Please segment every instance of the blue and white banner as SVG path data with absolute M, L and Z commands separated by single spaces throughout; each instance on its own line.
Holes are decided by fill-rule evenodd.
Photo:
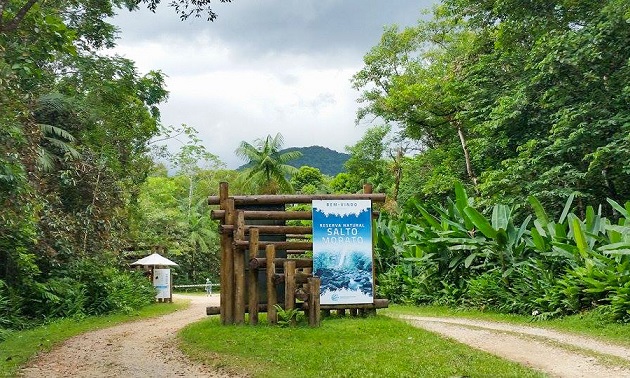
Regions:
M 370 200 L 313 200 L 312 204 L 313 224 L 313 273 L 321 279 L 320 304 L 352 304 L 373 303 L 373 275 L 372 236 L 372 212 Z

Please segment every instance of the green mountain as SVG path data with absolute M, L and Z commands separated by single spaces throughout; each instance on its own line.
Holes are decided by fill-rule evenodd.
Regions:
M 317 146 L 311 146 L 309 147 L 293 147 L 282 150 L 281 153 L 293 151 L 298 151 L 302 153 L 302 156 L 298 159 L 289 162 L 288 164 L 297 168 L 305 165 L 317 168 L 325 175 L 334 176 L 344 171 L 344 164 L 350 156 L 349 154 L 341 153 L 325 147 Z M 246 165 L 242 165 L 237 170 L 242 170 L 248 167 Z

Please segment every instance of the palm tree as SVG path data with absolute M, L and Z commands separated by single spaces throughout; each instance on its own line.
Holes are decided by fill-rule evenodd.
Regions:
M 253 145 L 243 141 L 235 151 L 236 155 L 247 161 L 247 167 L 240 177 L 243 182 L 243 186 L 247 190 L 264 194 L 276 194 L 280 192 L 293 192 L 293 188 L 289 181 L 289 177 L 297 171 L 297 168 L 286 164 L 290 161 L 299 158 L 302 154 L 298 151 L 294 151 L 281 153 L 281 148 L 284 142 L 282 135 L 279 132 L 274 138 L 270 135 L 263 139 L 256 139 Z
M 63 160 L 61 156 L 68 155 L 72 158 L 76 159 L 80 158 L 80 154 L 70 143 L 74 142 L 75 138 L 68 132 L 62 128 L 46 124 L 38 124 L 43 136 L 38 151 L 38 164 L 43 171 L 52 171 L 54 167 L 54 162 Z

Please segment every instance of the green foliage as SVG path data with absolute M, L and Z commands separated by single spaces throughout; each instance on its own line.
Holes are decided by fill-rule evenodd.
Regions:
M 303 315 L 299 309 L 295 308 L 288 310 L 284 309 L 281 305 L 278 304 L 274 305 L 277 312 L 278 320 L 277 324 L 281 327 L 285 328 L 291 326 L 293 326 L 299 323 L 303 320 Z
M 219 275 L 219 237 L 217 229 L 217 222 L 210 218 L 207 202 L 208 196 L 217 194 L 220 181 L 233 181 L 237 172 L 220 170 L 207 170 L 196 168 L 188 173 L 173 176 L 159 175 L 149 176 L 144 184 L 139 189 L 138 200 L 134 209 L 134 216 L 132 224 L 132 237 L 139 246 L 148 246 L 147 251 L 151 250 L 150 246 L 159 246 L 165 256 L 177 262 L 179 266 L 174 268 L 173 272 L 176 282 L 182 284 L 204 282 L 206 278 L 216 281 Z
M 361 186 L 358 184 L 356 179 L 352 177 L 349 173 L 343 172 L 333 177 L 328 184 L 331 192 L 335 194 L 351 193 L 355 193 L 361 190 Z
M 456 180 L 465 181 L 481 195 L 479 201 L 487 206 L 499 202 L 508 205 L 521 204 L 533 194 L 551 215 L 558 215 L 567 196 L 576 192 L 577 213 L 584 215 L 586 203 L 604 203 L 607 197 L 619 202 L 630 197 L 627 183 L 630 179 L 628 81 L 630 74 L 630 33 L 627 26 L 628 3 L 620 0 L 606 0 L 596 4 L 589 0 L 533 2 L 516 6 L 510 1 L 445 0 L 433 10 L 432 18 L 420 20 L 417 25 L 403 29 L 393 26 L 386 27 L 380 41 L 364 56 L 364 67 L 353 76 L 353 86 L 361 92 L 362 107 L 357 114 L 358 121 L 374 116 L 400 128 L 396 132 L 401 140 L 417 142 L 422 148 L 402 166 L 402 180 L 400 184 L 400 205 L 412 197 L 434 202 L 442 202 Z
M 346 148 L 350 156 L 344 165 L 350 177 L 355 181 L 354 184 L 360 190 L 364 183 L 372 183 L 374 192 L 385 192 L 391 185 L 393 181 L 386 162 L 384 156 L 388 146 L 387 137 L 390 132 L 390 127 L 386 126 L 378 126 L 368 129 L 364 136 L 354 145 Z
M 399 303 L 428 303 L 458 305 L 509 313 L 529 314 L 535 312 L 544 318 L 576 313 L 598 307 L 611 319 L 630 322 L 628 292 L 630 285 L 630 226 L 623 215 L 628 215 L 627 208 L 610 199 L 609 203 L 622 215 L 615 224 L 603 215 L 601 206 L 597 212 L 591 207 L 587 207 L 583 219 L 571 212 L 574 196 L 569 197 L 558 220 L 552 220 L 536 198 L 529 198 L 535 215 L 518 214 L 509 206 L 498 204 L 493 206 L 489 217 L 475 207 L 473 198 L 469 198 L 462 185 L 455 187 L 455 201 L 448 200 L 446 207 L 433 206 L 428 210 L 416 200 L 410 200 L 402 213 L 396 217 L 383 213 L 377 223 L 376 266 L 378 275 L 378 292 Z
M 282 135 L 278 133 L 274 138 L 270 135 L 263 139 L 257 139 L 253 145 L 243 141 L 235 151 L 238 156 L 246 160 L 249 167 L 242 172 L 241 178 L 243 186 L 251 193 L 274 194 L 281 192 L 293 192 L 293 188 L 290 182 L 290 176 L 297 172 L 296 168 L 287 164 L 287 163 L 300 157 L 300 153 L 297 151 L 286 152 L 282 153 L 281 148 L 284 141 Z
M 317 168 L 305 165 L 300 167 L 296 173 L 292 176 L 290 182 L 294 189 L 298 192 L 302 193 L 307 194 L 306 191 L 315 191 L 322 190 L 324 185 L 324 177 L 321 171 Z M 310 194 L 315 194 L 313 193 L 307 193 Z

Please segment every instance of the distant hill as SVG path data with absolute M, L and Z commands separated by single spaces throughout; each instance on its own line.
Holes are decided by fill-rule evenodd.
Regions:
M 293 161 L 289 162 L 289 165 L 299 168 L 302 166 L 309 166 L 317 168 L 325 175 L 334 176 L 344 171 L 344 164 L 350 156 L 349 154 L 341 153 L 325 147 L 317 146 L 312 146 L 308 147 L 293 147 L 282 150 L 282 153 L 293 151 L 298 151 L 302 153 L 302 157 Z M 242 165 L 237 170 L 242 170 L 248 167 L 246 165 Z

